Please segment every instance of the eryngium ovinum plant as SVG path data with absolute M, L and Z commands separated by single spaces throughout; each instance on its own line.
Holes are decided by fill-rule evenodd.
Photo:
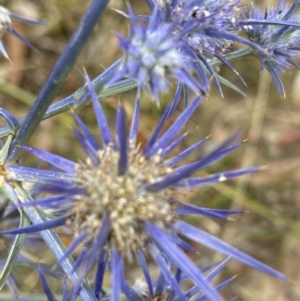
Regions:
M 127 38 L 116 33 L 123 56 L 93 80 L 85 73 L 85 85 L 74 94 L 54 104 L 50 105 L 75 62 L 83 46 L 106 7 L 108 0 L 93 0 L 25 119 L 18 120 L 3 107 L 0 111 L 0 116 L 8 124 L 0 130 L 1 137 L 7 137 L 0 152 L 0 186 L 4 202 L 1 206 L 1 217 L 7 221 L 12 217 L 15 226 L 16 215 L 11 213 L 18 210 L 19 225 L 8 229 L 2 225 L 1 238 L 11 247 L 7 257 L 1 259 L 0 289 L 7 283 L 17 300 L 22 300 L 11 273 L 15 264 L 19 261 L 21 249 L 28 233 L 28 239 L 43 240 L 56 258 L 58 268 L 30 264 L 38 271 L 45 295 L 43 300 L 56 300 L 45 278 L 47 273 L 55 276 L 62 285 L 62 294 L 59 300 L 118 300 L 207 300 L 222 301 L 219 290 L 231 282 L 233 277 L 214 287 L 210 282 L 231 258 L 272 276 L 285 280 L 286 276 L 214 236 L 189 224 L 183 216 L 203 215 L 209 218 L 223 219 L 242 212 L 199 207 L 190 204 L 185 192 L 201 186 L 231 179 L 245 174 L 260 171 L 259 167 L 225 171 L 201 178 L 197 172 L 219 160 L 243 144 L 235 133 L 206 154 L 195 158 L 195 153 L 208 138 L 201 138 L 194 144 L 178 151 L 187 134 L 183 132 L 185 126 L 203 99 L 209 97 L 210 79 L 214 80 L 222 95 L 221 83 L 237 89 L 227 80 L 219 76 L 215 70 L 216 65 L 225 64 L 242 79 L 230 62 L 253 54 L 269 72 L 279 93 L 284 96 L 284 90 L 280 77 L 281 72 L 296 64 L 292 61 L 299 51 L 299 0 L 289 5 L 284 1 L 263 13 L 255 6 L 241 5 L 239 0 L 228 1 L 198 0 L 146 0 L 152 15 L 135 15 L 131 7 L 127 5 L 127 12 L 119 12 L 131 23 Z M 75 161 L 26 145 L 41 121 L 69 109 L 79 111 L 81 104 L 92 104 L 99 133 L 100 143 L 76 113 L 74 133 L 86 156 Z M 159 105 L 161 93 L 170 93 L 170 86 L 176 86 L 176 90 L 144 146 L 138 139 L 141 103 L 144 89 Z M 132 101 L 133 115 L 127 115 L 122 100 L 118 101 L 115 117 L 115 126 L 110 125 L 106 117 L 101 99 L 136 88 L 136 98 Z M 199 267 L 187 256 L 187 252 L 198 252 L 189 242 L 196 242 L 229 257 L 220 264 L 207 263 L 207 267 Z M 38 25 L 43 23 L 26 19 L 0 7 L 0 25 L 1 37 L 7 32 L 14 34 L 26 44 L 31 45 L 13 29 L 11 18 Z M 25 150 L 39 159 L 51 164 L 48 170 L 21 165 L 21 150 Z M 131 285 L 126 280 L 126 273 L 135 263 L 139 264 L 143 276 L 138 285 Z M 156 280 L 148 266 L 153 261 L 161 272 Z M 68 235 L 72 242 L 66 248 L 60 240 L 60 235 Z M 176 115 L 174 110 L 182 97 L 184 101 L 182 113 Z M 111 275 L 111 286 L 105 289 L 102 282 L 106 274 Z M 188 280 L 194 285 L 188 290 L 180 284 Z M 8 57 L 1 40 L 0 50 L 4 56 Z M 193 153 L 194 159 L 184 160 Z

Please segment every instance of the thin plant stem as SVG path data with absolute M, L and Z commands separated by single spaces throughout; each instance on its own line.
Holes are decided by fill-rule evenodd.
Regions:
M 45 114 L 45 113 L 57 94 L 65 79 L 73 67 L 81 51 L 99 18 L 104 11 L 109 0 L 93 0 L 90 6 L 85 14 L 63 53 L 57 63 L 38 96 L 34 104 L 25 119 L 12 145 L 11 151 L 9 155 L 8 162 L 14 163 L 18 157 L 21 148 L 30 138 Z

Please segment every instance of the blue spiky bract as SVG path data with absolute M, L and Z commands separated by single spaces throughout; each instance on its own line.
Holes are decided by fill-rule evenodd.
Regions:
M 161 272 L 158 279 L 152 281 L 150 278 L 147 282 L 141 280 L 132 286 L 127 282 L 121 272 L 114 276 L 120 282 L 118 291 L 122 292 L 129 301 L 133 300 L 140 301 L 157 298 L 171 301 L 182 300 L 191 300 L 204 301 L 208 300 L 207 296 L 202 292 L 197 285 L 194 286 L 186 290 L 178 290 L 179 286 L 190 280 L 180 269 L 176 269 L 175 275 L 171 273 L 173 281 L 176 281 L 175 289 L 169 282 Z M 224 268 L 227 264 L 230 258 L 228 258 L 220 263 L 211 265 L 198 270 L 199 273 L 203 273 L 207 281 L 213 280 Z M 39 264 L 38 270 L 40 281 L 48 301 L 57 301 L 47 281 L 44 272 Z M 61 301 L 75 301 L 79 295 L 79 291 L 74 288 L 69 292 L 66 281 L 64 278 L 62 290 L 62 297 Z M 116 290 L 112 291 L 111 297 L 104 291 L 98 289 L 99 281 L 96 277 L 94 287 L 94 294 L 98 301 L 101 292 L 101 297 L 112 300 L 119 300 L 119 296 L 115 296 Z M 235 278 L 235 276 L 226 280 L 215 287 L 216 291 L 220 291 L 231 283 Z M 112 262 L 109 266 L 111 270 L 122 272 L 114 266 L 116 264 Z M 121 258 L 115 258 L 114 261 L 120 259 Z

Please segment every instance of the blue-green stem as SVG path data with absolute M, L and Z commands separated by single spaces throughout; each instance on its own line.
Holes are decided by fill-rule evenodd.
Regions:
M 11 247 L 8 255 L 2 267 L 1 265 L 0 286 L 0 291 L 1 291 L 9 276 L 18 257 L 26 237 L 26 234 L 18 234 L 14 239 L 14 241 Z M 17 200 L 12 188 L 9 183 L 4 183 L 6 184 L 2 184 L 2 186 L 0 189 L 1 193 L 2 193 L 16 204 L 17 204 Z M 22 210 L 18 210 L 20 211 L 20 227 L 25 227 L 29 225 L 30 225 L 30 221 L 27 216 L 26 216 Z
M 89 95 L 85 93 L 85 89 L 83 87 L 76 91 L 76 92 L 64 99 L 50 106 L 49 108 L 43 117 L 43 120 L 51 117 L 70 109 L 75 109 L 78 104 L 78 100 L 85 100 L 80 104 L 82 105 L 85 101 L 89 99 Z M 99 99 L 102 100 L 117 94 L 131 90 L 136 87 L 137 87 L 137 83 L 134 81 L 129 79 L 125 79 L 113 84 L 108 88 L 103 90 L 101 85 L 100 89 L 96 82 L 94 86 L 98 94 Z M 0 129 L 0 138 L 6 137 L 10 132 L 8 125 Z M 26 118 L 22 118 L 17 121 L 20 127 Z M 102 90 L 100 93 L 99 90 Z
M 22 146 L 27 143 L 38 125 L 42 119 L 51 103 L 54 99 L 67 76 L 73 67 L 79 54 L 84 46 L 94 27 L 106 7 L 109 0 L 93 0 L 90 6 L 85 14 L 63 53 L 57 63 L 38 96 L 37 99 L 23 122 L 17 135 L 13 143 L 8 161 L 12 163 L 17 159 Z

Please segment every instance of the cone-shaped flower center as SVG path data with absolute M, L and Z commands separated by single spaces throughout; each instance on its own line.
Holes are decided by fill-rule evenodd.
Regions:
M 176 190 L 172 189 L 168 189 L 155 193 L 147 191 L 146 186 L 162 178 L 171 172 L 172 169 L 163 165 L 159 155 L 146 159 L 137 147 L 129 147 L 128 154 L 128 168 L 125 174 L 119 175 L 118 168 L 120 153 L 111 147 L 106 147 L 105 149 L 98 151 L 97 155 L 99 163 L 95 165 L 89 158 L 86 163 L 78 164 L 77 179 L 80 187 L 85 189 L 86 194 L 77 197 L 77 204 L 74 209 L 74 218 L 71 223 L 76 235 L 83 231 L 88 233 L 88 240 L 91 240 L 99 231 L 102 225 L 102 218 L 105 211 L 108 215 L 110 223 L 110 243 L 114 245 L 124 256 L 131 257 L 130 254 L 138 249 L 145 249 L 148 236 L 143 230 L 142 222 L 151 222 L 163 228 L 168 228 L 167 224 L 175 221 L 175 212 L 176 206 L 172 200 L 175 196 Z

